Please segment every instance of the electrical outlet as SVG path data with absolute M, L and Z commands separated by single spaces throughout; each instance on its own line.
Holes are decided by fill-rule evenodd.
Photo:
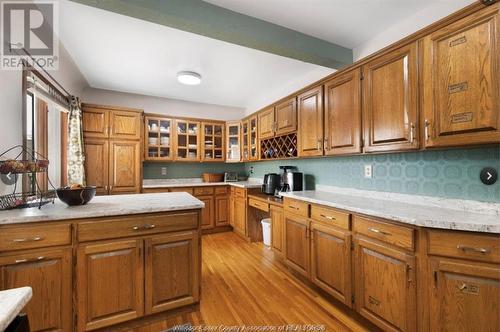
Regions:
M 364 170 L 364 177 L 367 178 L 372 178 L 372 165 L 365 165 Z
M 161 174 L 162 176 L 166 176 L 167 174 L 167 167 L 161 167 Z

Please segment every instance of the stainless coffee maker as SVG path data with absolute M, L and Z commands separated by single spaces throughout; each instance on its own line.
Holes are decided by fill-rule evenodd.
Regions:
M 297 171 L 297 167 L 293 166 L 279 166 L 280 172 L 280 189 L 276 196 L 281 198 L 280 192 L 301 191 L 303 190 L 303 173 Z

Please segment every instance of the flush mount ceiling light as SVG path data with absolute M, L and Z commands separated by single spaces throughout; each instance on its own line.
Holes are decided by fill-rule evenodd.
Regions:
M 195 72 L 189 71 L 182 71 L 177 74 L 177 79 L 180 83 L 188 85 L 197 85 L 201 83 L 201 75 Z

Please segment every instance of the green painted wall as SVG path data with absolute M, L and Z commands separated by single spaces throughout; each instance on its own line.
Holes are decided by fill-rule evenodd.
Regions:
M 201 177 L 203 173 L 207 172 L 214 173 L 223 173 L 226 171 L 232 171 L 237 172 L 241 175 L 245 175 L 245 164 L 207 163 L 182 163 L 176 162 L 174 163 L 145 163 L 143 169 L 144 179 L 167 179 L 190 178 Z M 167 167 L 167 175 L 162 177 L 161 173 L 161 167 Z
M 201 177 L 202 172 L 215 172 L 234 171 L 248 175 L 253 168 L 252 177 L 263 178 L 265 173 L 274 172 L 279 172 L 278 166 L 283 165 L 297 166 L 306 176 L 306 189 L 314 189 L 316 184 L 380 191 L 475 200 L 491 202 L 500 202 L 500 181 L 493 185 L 487 186 L 481 183 L 479 179 L 480 170 L 484 167 L 491 166 L 500 171 L 500 147 L 493 147 L 400 153 L 320 158 L 282 161 L 270 161 L 241 164 L 209 163 L 205 164 L 197 163 L 168 163 L 162 164 L 152 163 L 144 165 L 144 179 L 171 178 L 180 178 Z M 373 168 L 373 179 L 364 179 L 363 174 L 365 164 L 371 164 Z M 161 166 L 167 167 L 167 176 L 161 176 Z
M 306 183 L 307 189 L 314 189 L 314 184 L 318 184 L 361 189 L 452 198 L 468 199 L 492 202 L 500 202 L 500 181 L 490 186 L 483 185 L 479 178 L 480 169 L 490 165 L 500 171 L 500 146 L 474 149 L 457 149 L 374 155 L 365 155 L 296 160 L 290 161 L 275 161 L 246 163 L 247 173 L 253 167 L 252 177 L 260 177 L 269 172 L 279 172 L 278 165 L 285 165 L 297 166 L 306 176 Z M 373 164 L 373 179 L 365 179 L 363 176 L 364 164 Z

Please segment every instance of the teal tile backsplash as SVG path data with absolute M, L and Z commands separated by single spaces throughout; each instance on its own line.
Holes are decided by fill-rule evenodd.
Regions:
M 265 173 L 274 172 L 279 172 L 278 166 L 283 165 L 297 166 L 306 176 L 306 189 L 313 189 L 316 184 L 380 191 L 475 200 L 493 202 L 500 202 L 500 181 L 490 186 L 483 185 L 479 178 L 480 169 L 491 165 L 500 171 L 500 146 L 478 148 L 442 150 L 370 155 L 363 155 L 279 161 L 269 161 L 240 164 L 210 163 L 167 163 L 163 164 L 151 163 L 144 163 L 144 179 L 169 178 L 180 178 L 201 177 L 202 172 L 216 172 L 233 171 L 243 174 L 248 174 L 253 167 L 252 177 L 263 178 Z M 363 175 L 365 164 L 371 164 L 373 168 L 373 178 L 365 179 Z M 161 176 L 161 170 L 162 166 L 167 167 L 167 176 Z
M 432 196 L 475 200 L 493 202 L 500 202 L 500 181 L 487 187 L 479 179 L 480 170 L 489 165 L 500 171 L 500 147 L 492 147 L 430 151 L 423 151 L 402 153 L 335 157 L 281 161 L 273 161 L 246 163 L 246 169 L 248 173 L 253 168 L 252 177 L 262 177 L 266 172 L 279 172 L 278 165 L 285 165 L 297 166 L 305 175 L 307 189 L 313 189 L 315 184 L 327 185 L 360 189 Z M 373 167 L 373 178 L 367 179 L 363 177 L 364 167 L 370 163 Z

